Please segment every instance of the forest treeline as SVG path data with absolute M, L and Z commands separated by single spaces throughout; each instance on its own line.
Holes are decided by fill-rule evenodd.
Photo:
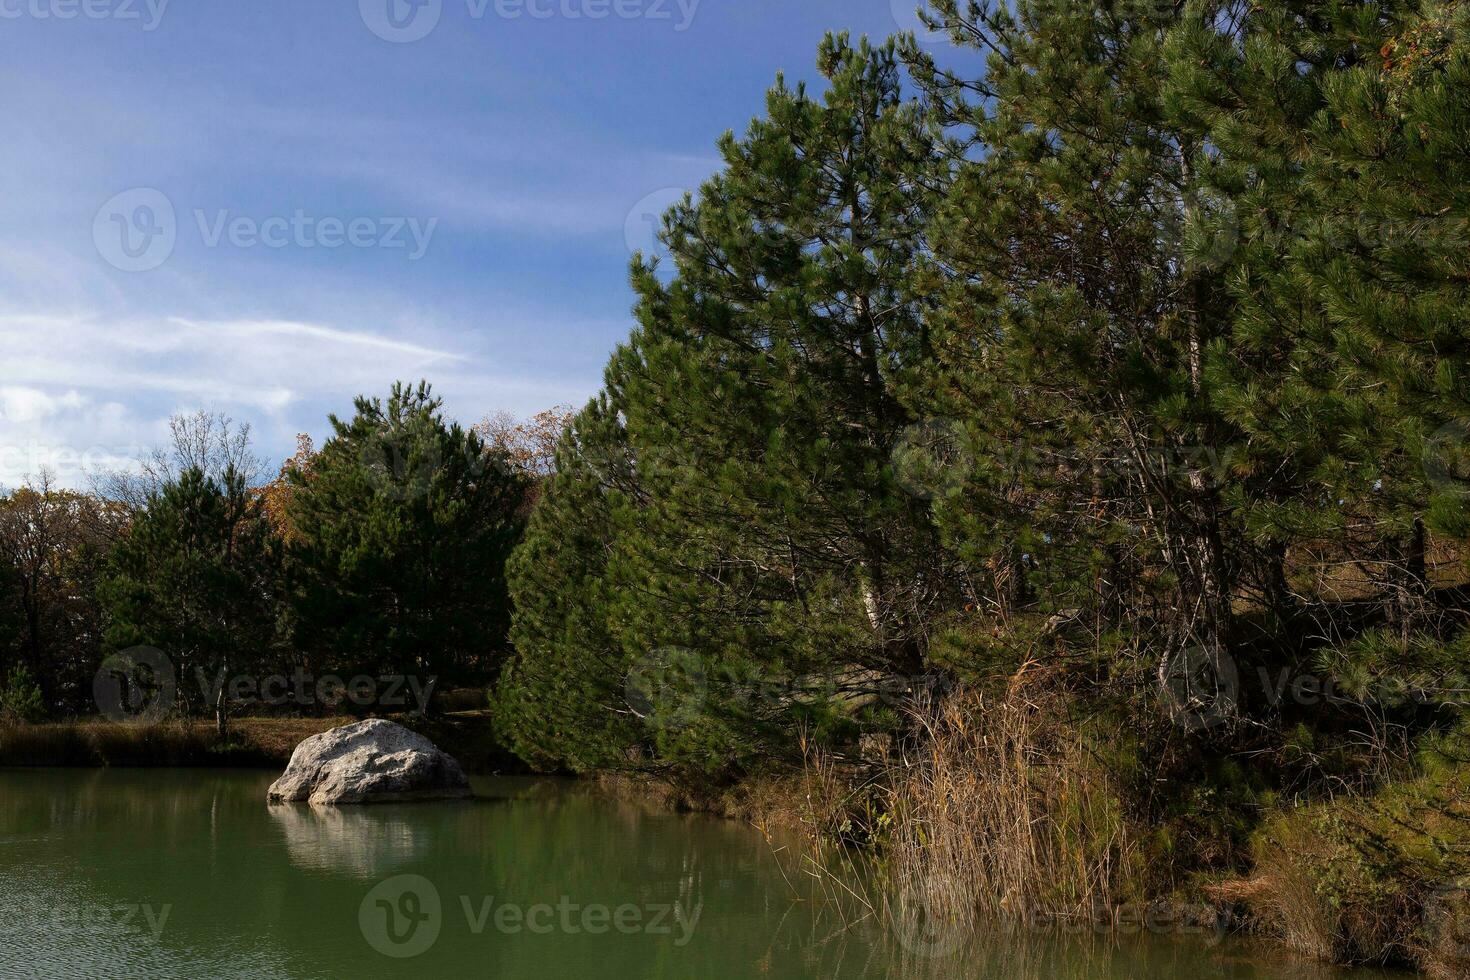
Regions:
M 652 770 L 699 796 L 784 768 L 839 778 L 829 821 L 834 833 L 881 848 L 932 920 L 1036 907 L 1068 915 L 1090 903 L 1192 892 L 1324 959 L 1410 963 L 1463 976 L 1467 947 L 1451 927 L 1465 910 L 1466 787 L 1461 733 L 1470 656 L 1466 619 L 1470 316 L 1470 14 L 1461 3 L 1020 1 L 1012 4 L 936 2 L 927 14 L 951 44 L 825 42 L 819 87 L 776 83 L 761 118 L 721 142 L 723 169 L 664 219 L 665 259 L 634 262 L 637 328 L 608 364 L 603 392 L 574 419 L 511 567 L 514 653 L 497 691 L 505 732 L 518 753 L 544 767 Z
M 60 489 L 45 472 L 0 499 L 0 721 L 36 722 L 97 714 L 149 721 L 171 713 L 216 716 L 223 736 L 231 713 L 273 711 L 314 713 L 423 708 L 433 690 L 490 686 L 506 657 L 510 610 L 505 570 L 569 412 L 554 408 L 522 423 L 501 413 L 467 429 L 446 419 L 428 384 L 396 384 L 387 398 L 358 398 L 350 419 L 330 418 L 333 433 L 319 449 L 302 435 L 295 455 L 269 480 L 251 445 L 250 427 L 213 411 L 173 418 L 169 442 L 126 472 L 91 474 L 89 490 Z M 374 681 L 370 692 L 348 692 L 344 685 L 360 677 Z
M 722 169 L 663 219 L 664 257 L 633 260 L 637 328 L 611 358 L 600 395 L 568 419 L 552 453 L 516 458 L 507 439 L 449 424 L 424 385 L 369 401 L 259 493 L 233 464 L 171 469 L 141 496 L 15 493 L 4 509 L 10 539 L 38 522 L 14 512 L 57 495 L 78 536 L 53 589 L 43 650 L 25 551 L 6 543 L 24 664 L 43 712 L 84 700 L 99 657 L 143 642 L 201 662 L 271 655 L 331 669 L 437 673 L 489 687 L 499 737 L 538 769 L 649 773 L 702 803 L 788 779 L 812 824 L 849 846 L 884 855 L 901 897 L 936 922 L 1192 895 L 1325 960 L 1408 964 L 1456 977 L 1470 965 L 1459 922 L 1470 915 L 1470 772 L 1464 763 L 1470 604 L 1470 9 L 1450 2 L 1027 0 L 998 4 L 936 0 L 926 14 L 946 43 L 825 41 L 817 86 L 775 83 L 760 119 L 721 140 Z

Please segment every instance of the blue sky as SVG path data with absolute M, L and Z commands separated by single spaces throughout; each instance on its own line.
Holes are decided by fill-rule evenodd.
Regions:
M 607 354 L 630 330 L 629 244 L 652 247 L 651 217 L 718 166 L 714 143 L 726 129 L 744 130 L 778 71 L 808 80 L 821 34 L 835 28 L 879 38 L 916 22 L 911 0 L 0 0 L 0 105 L 6 125 L 0 145 L 0 485 L 12 485 L 46 465 L 67 484 L 83 483 L 81 469 L 117 466 L 162 440 L 168 415 L 206 407 L 252 423 L 259 451 L 274 461 L 291 452 L 298 431 L 323 436 L 328 411 L 348 412 L 353 394 L 384 392 L 394 379 L 430 378 L 453 416 L 469 423 L 499 409 L 525 415 L 560 402 L 580 404 L 596 391 Z

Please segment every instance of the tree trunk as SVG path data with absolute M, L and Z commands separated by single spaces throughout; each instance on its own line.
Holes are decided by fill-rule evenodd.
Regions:
M 1265 560 L 1264 575 L 1264 587 L 1267 601 L 1273 613 L 1279 620 L 1288 621 L 1295 617 L 1297 605 L 1286 576 L 1286 545 L 1278 542 L 1268 546 Z
M 1426 546 L 1426 529 L 1422 519 L 1416 517 L 1411 534 L 1407 558 L 1407 571 L 1412 584 L 1422 593 L 1428 593 Z
M 1399 540 L 1391 550 L 1390 585 L 1387 614 L 1390 624 L 1397 627 L 1403 640 L 1407 642 L 1421 616 L 1429 590 L 1427 570 L 1427 535 L 1422 519 L 1416 518 L 1408 538 Z
M 215 698 L 216 734 L 220 742 L 224 742 L 228 736 L 228 722 L 225 692 L 226 683 L 221 682 L 218 687 Z

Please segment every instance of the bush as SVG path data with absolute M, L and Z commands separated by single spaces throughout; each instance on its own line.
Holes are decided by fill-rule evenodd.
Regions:
M 17 665 L 9 673 L 0 687 L 0 722 L 30 724 L 41 721 L 46 713 L 41 688 L 25 665 Z
M 1254 841 L 1255 873 L 1239 895 L 1261 925 L 1299 951 L 1333 962 L 1414 966 L 1434 976 L 1465 976 L 1470 962 L 1470 889 L 1470 768 L 1459 762 L 1465 748 L 1459 739 L 1431 742 L 1420 776 L 1388 784 L 1371 795 L 1342 798 L 1299 808 L 1270 819 Z

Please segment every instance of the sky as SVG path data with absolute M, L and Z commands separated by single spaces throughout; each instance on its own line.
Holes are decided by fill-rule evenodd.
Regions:
M 165 439 L 169 415 L 205 409 L 251 424 L 258 452 L 274 464 L 294 450 L 296 433 L 326 436 L 328 412 L 349 415 L 354 395 L 385 393 L 394 380 L 430 379 L 451 417 L 470 424 L 498 410 L 524 416 L 557 404 L 581 405 L 597 391 L 608 354 L 633 326 L 627 270 L 632 249 L 658 250 L 653 231 L 662 209 L 718 169 L 717 138 L 759 114 L 775 75 L 816 82 L 815 49 L 828 29 L 881 38 L 919 24 L 911 0 L 0 0 L 0 478 L 12 487 L 48 468 L 63 485 L 85 486 L 88 472 L 122 467 Z

